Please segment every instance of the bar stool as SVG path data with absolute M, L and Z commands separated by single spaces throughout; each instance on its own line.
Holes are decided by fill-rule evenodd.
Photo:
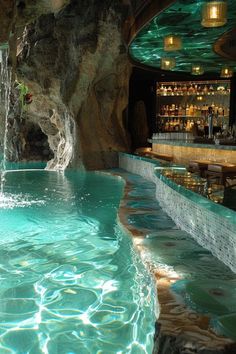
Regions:
M 209 161 L 199 160 L 191 160 L 189 161 L 188 170 L 189 172 L 198 173 L 201 177 L 205 177 L 205 174 L 208 168 L 208 165 L 213 162 Z
M 225 186 L 226 186 L 227 180 L 228 179 L 232 179 L 236 178 L 236 165 L 225 163 L 217 163 L 213 164 L 209 164 L 207 169 L 206 174 L 207 179 L 217 179 L 219 182 L 221 184 Z

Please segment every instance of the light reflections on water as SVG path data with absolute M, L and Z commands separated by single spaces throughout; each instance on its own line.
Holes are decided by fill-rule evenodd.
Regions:
M 27 195 L 19 195 L 15 196 L 14 194 L 4 193 L 0 193 L 0 208 L 3 209 L 12 209 L 16 207 L 27 207 L 32 205 L 35 204 L 41 205 L 45 203 L 44 202 L 43 200 L 30 200 L 30 197 Z
M 151 280 L 133 249 L 129 237 L 123 233 L 117 223 L 117 211 L 122 191 L 122 183 L 110 177 L 103 177 L 97 174 L 69 172 L 65 175 L 61 173 L 49 172 L 24 172 L 7 174 L 5 189 L 8 194 L 14 194 L 15 199 L 31 201 L 23 207 L 17 205 L 12 209 L 1 208 L 0 213 L 1 228 L 0 269 L 1 286 L 0 291 L 0 353 L 10 353 L 14 354 L 25 353 L 33 354 L 44 353 L 54 354 L 75 353 L 151 353 L 154 327 L 154 297 Z

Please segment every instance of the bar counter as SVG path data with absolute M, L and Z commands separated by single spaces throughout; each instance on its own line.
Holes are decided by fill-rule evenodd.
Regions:
M 169 140 L 149 139 L 147 142 L 152 143 L 152 151 L 162 154 L 172 156 L 174 162 L 181 164 L 187 164 L 191 160 L 196 159 L 201 160 L 210 160 L 216 162 L 224 162 L 236 164 L 236 145 L 225 145 L 209 144 L 189 142 L 177 140 Z

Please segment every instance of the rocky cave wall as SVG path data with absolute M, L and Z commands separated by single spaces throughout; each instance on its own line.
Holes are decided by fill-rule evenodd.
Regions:
M 129 151 L 130 141 L 127 126 L 128 83 L 131 71 L 131 67 L 128 61 L 127 50 L 122 36 L 123 24 L 129 12 L 129 2 L 116 0 L 112 1 L 104 0 L 74 0 L 68 1 L 62 0 L 38 1 L 17 1 L 17 14 L 14 25 L 15 34 L 11 40 L 11 61 L 16 71 L 17 80 L 28 87 L 33 99 L 31 104 L 27 106 L 24 112 L 24 123 L 38 126 L 47 137 L 49 145 L 54 157 L 48 164 L 48 168 L 64 169 L 67 165 L 84 166 L 88 169 L 96 169 L 117 166 L 117 151 Z M 33 22 L 37 14 L 42 15 Z M 32 159 L 29 152 L 27 159 Z

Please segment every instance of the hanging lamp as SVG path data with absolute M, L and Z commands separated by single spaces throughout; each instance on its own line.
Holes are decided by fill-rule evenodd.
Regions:
M 203 4 L 202 11 L 202 23 L 201 21 L 202 26 L 207 27 L 219 27 L 225 25 L 227 21 L 227 3 L 228 2 L 224 1 L 214 0 L 216 1 L 208 1 Z
M 173 58 L 161 58 L 161 69 L 166 70 L 171 70 L 175 67 L 176 63 L 175 59 Z
M 231 78 L 233 75 L 233 70 L 231 68 L 227 67 L 223 67 L 221 70 L 220 77 L 223 78 Z
M 180 37 L 175 35 L 169 35 L 165 37 L 164 38 L 164 51 L 176 51 L 181 49 L 182 47 L 182 41 Z
M 202 75 L 204 72 L 204 70 L 202 66 L 200 65 L 194 64 L 193 66 L 192 64 L 192 69 L 191 74 L 194 75 Z

